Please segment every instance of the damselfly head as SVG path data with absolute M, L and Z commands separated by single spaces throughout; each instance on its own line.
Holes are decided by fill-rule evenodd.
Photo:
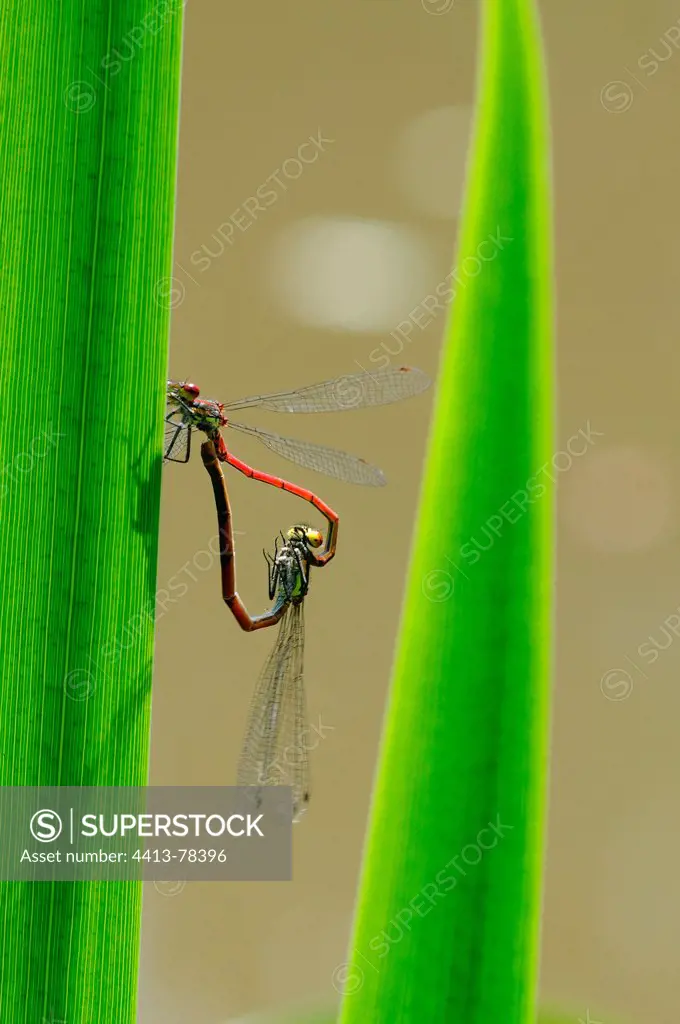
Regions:
M 177 381 L 169 380 L 167 383 L 167 389 L 170 393 L 175 392 L 186 401 L 191 402 L 197 398 L 200 393 L 199 386 L 187 381 Z
M 314 548 L 320 547 L 323 542 L 323 534 L 305 524 L 298 524 L 288 530 L 286 536 L 289 541 L 300 541 Z

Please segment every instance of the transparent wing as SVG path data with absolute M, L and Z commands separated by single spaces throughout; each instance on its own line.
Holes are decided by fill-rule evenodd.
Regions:
M 164 460 L 182 463 L 188 462 L 190 453 L 191 427 L 169 414 L 165 420 L 164 449 Z
M 348 375 L 292 391 L 253 396 L 224 404 L 226 410 L 237 410 L 255 407 L 260 407 L 279 412 L 308 413 L 339 411 L 389 404 L 412 397 L 426 390 L 431 384 L 430 378 L 421 370 L 408 367 L 378 369 L 374 372 L 362 372 Z
M 164 460 L 184 463 L 188 461 L 190 453 L 191 429 L 192 420 L 190 411 L 179 390 L 181 383 L 168 380 L 166 390 L 165 431 L 164 442 Z
M 339 450 L 310 442 L 285 437 L 242 424 L 229 421 L 229 427 L 254 437 L 271 450 L 291 462 L 348 483 L 371 486 L 385 486 L 386 480 L 381 470 L 362 459 Z
M 294 818 L 299 818 L 304 811 L 309 800 L 309 766 L 304 734 L 307 720 L 303 673 L 304 649 L 304 607 L 302 603 L 289 606 L 281 621 L 276 643 L 263 668 L 252 699 L 245 738 L 237 772 L 237 786 L 291 786 L 293 791 Z

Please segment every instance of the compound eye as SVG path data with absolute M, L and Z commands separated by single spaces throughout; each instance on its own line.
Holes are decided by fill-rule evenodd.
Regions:
M 321 546 L 323 542 L 323 537 L 322 533 L 316 530 L 308 529 L 306 531 L 306 538 L 307 542 L 311 547 L 316 548 Z
M 182 387 L 186 394 L 187 394 L 193 398 L 195 398 L 199 395 L 200 391 L 199 387 L 194 384 L 189 382 L 185 382 Z

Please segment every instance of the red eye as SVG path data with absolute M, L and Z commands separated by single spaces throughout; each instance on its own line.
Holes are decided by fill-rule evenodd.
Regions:
M 195 398 L 199 395 L 200 391 L 199 387 L 194 384 L 189 382 L 186 382 L 182 385 L 182 389 L 189 395 L 194 398 Z

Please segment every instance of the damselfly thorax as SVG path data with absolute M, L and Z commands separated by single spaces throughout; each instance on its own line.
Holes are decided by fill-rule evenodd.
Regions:
M 304 524 L 298 524 L 291 528 L 283 538 L 283 544 L 280 549 L 276 537 L 273 556 L 264 551 L 269 568 L 269 586 L 270 598 L 295 604 L 303 600 L 309 589 L 309 569 L 316 561 L 311 549 L 318 548 L 323 542 L 323 534 Z

